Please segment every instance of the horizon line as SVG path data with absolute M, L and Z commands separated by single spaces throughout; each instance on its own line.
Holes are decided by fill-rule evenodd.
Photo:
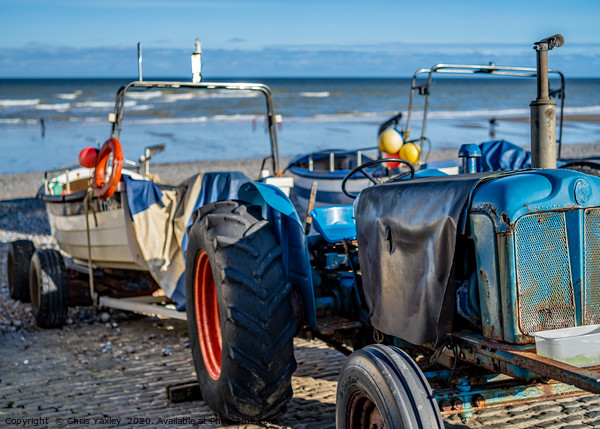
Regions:
M 390 75 L 362 76 L 354 76 L 316 75 L 303 76 L 299 75 L 277 76 L 214 76 L 202 79 L 203 82 L 209 82 L 214 79 L 221 80 L 234 80 L 239 82 L 243 80 L 255 79 L 350 79 L 354 80 L 377 79 L 412 79 L 413 75 L 396 76 Z M 98 80 L 116 80 L 139 81 L 136 76 L 55 76 L 51 77 L 29 76 L 0 76 L 0 80 L 52 80 L 57 79 L 66 80 L 70 79 L 83 80 L 89 79 Z M 144 78 L 143 81 L 175 80 L 185 82 L 192 82 L 188 76 L 164 75 L 162 76 L 153 76 L 149 78 Z M 518 80 L 520 77 L 480 75 L 475 77 L 475 79 L 499 79 Z M 565 76 L 566 79 L 600 79 L 600 75 L 595 76 Z M 441 79 L 466 79 L 473 80 L 473 76 L 452 75 L 454 76 L 445 76 Z M 531 77 L 521 77 L 522 79 L 526 79 Z

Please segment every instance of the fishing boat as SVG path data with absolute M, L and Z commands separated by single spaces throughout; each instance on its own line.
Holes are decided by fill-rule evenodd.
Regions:
M 82 166 L 78 161 L 45 173 L 44 182 L 38 193 L 38 198 L 45 202 L 52 234 L 63 251 L 70 255 L 75 263 L 86 265 L 91 259 L 93 266 L 137 270 L 148 270 L 147 264 L 142 257 L 132 226 L 125 184 L 125 178 L 140 181 L 149 180 L 149 160 L 155 154 L 164 150 L 164 146 L 147 148 L 143 157 L 143 163 L 126 160 L 113 160 L 109 166 L 107 174 L 113 175 L 113 168 L 117 162 L 122 162 L 123 166 L 120 172 L 123 182 L 118 177 L 115 192 L 109 197 L 96 186 L 96 192 L 89 192 L 95 177 L 95 168 Z
M 400 117 L 379 130 L 380 134 L 391 127 L 400 133 L 405 144 L 415 144 L 418 148 L 419 157 L 415 163 L 420 169 L 443 168 L 447 169 L 453 166 L 454 170 L 446 170 L 446 172 L 458 172 L 460 155 L 452 161 L 446 161 L 428 162 L 429 154 L 434 144 L 427 136 L 431 97 L 434 79 L 445 75 L 454 77 L 458 76 L 474 78 L 482 76 L 500 78 L 517 78 L 535 81 L 537 77 L 537 68 L 510 66 L 499 66 L 491 63 L 484 65 L 439 64 L 429 68 L 418 69 L 412 76 L 409 97 L 409 103 L 406 115 L 406 121 L 403 127 L 398 126 Z M 467 144 L 476 144 L 483 150 L 480 168 L 485 171 L 490 170 L 505 170 L 519 168 L 527 165 L 528 157 L 522 149 L 497 137 L 496 132 L 497 119 L 493 117 L 488 119 L 490 124 L 489 141 L 481 143 L 463 142 Z M 559 159 L 561 153 L 564 111 L 565 89 L 565 77 L 559 70 L 549 69 L 548 76 L 557 79 L 559 87 L 555 89 L 549 89 L 549 97 L 557 99 L 557 129 L 556 138 Z M 411 138 L 412 128 L 419 116 L 421 117 L 420 136 L 416 138 Z M 424 101 L 417 107 L 416 96 L 424 96 Z
M 429 161 L 429 155 L 436 142 L 432 143 L 427 135 L 430 112 L 430 99 L 435 76 L 456 76 L 475 77 L 482 76 L 531 79 L 536 79 L 537 69 L 527 67 L 498 66 L 491 64 L 483 65 L 439 64 L 432 67 L 417 70 L 411 78 L 408 112 L 399 112 L 379 125 L 376 136 L 379 143 L 375 146 L 354 150 L 339 148 L 300 155 L 292 160 L 287 168 L 294 179 L 294 188 L 292 192 L 301 207 L 317 207 L 334 204 L 349 204 L 353 199 L 341 190 L 341 184 L 344 178 L 363 162 L 380 159 L 382 164 L 375 164 L 365 170 L 369 176 L 379 170 L 379 180 L 386 180 L 402 171 L 407 172 L 408 168 L 385 158 L 405 159 L 415 166 L 417 176 L 444 174 L 458 174 L 460 168 L 466 168 L 467 159 L 479 158 L 476 163 L 481 170 L 506 170 L 527 167 L 530 157 L 525 150 L 505 140 L 495 137 L 496 118 L 490 118 L 490 141 L 476 144 L 469 141 L 455 158 L 438 161 Z M 557 143 L 559 159 L 561 150 L 564 111 L 565 81 L 564 75 L 559 70 L 549 70 L 549 75 L 558 78 L 559 88 L 549 91 L 551 96 L 558 99 Z M 357 171 L 349 177 L 346 186 L 348 194 L 354 194 L 376 182 Z M 417 119 L 421 119 L 419 136 L 413 139 L 411 131 Z M 417 105 L 416 96 L 424 96 L 424 102 Z
M 274 177 L 280 170 L 276 127 L 279 117 L 275 114 L 271 88 L 261 83 L 229 82 L 207 82 L 202 80 L 200 72 L 200 48 L 198 43 L 192 58 L 192 81 L 151 81 L 142 79 L 141 64 L 141 45 L 138 51 L 140 67 L 138 80 L 127 83 L 117 91 L 114 111 L 109 113 L 110 135 L 100 148 L 88 147 L 80 152 L 78 161 L 46 172 L 38 196 L 46 205 L 51 230 L 60 250 L 36 250 L 31 242 L 22 240 L 10 244 L 9 261 L 11 297 L 31 301 L 38 325 L 49 327 L 62 325 L 66 318 L 66 308 L 76 302 L 95 303 L 105 306 L 185 319 L 184 253 L 186 244 L 186 229 L 196 209 L 214 201 L 237 198 L 238 188 L 250 180 L 242 171 L 195 173 L 177 186 L 162 184 L 150 170 L 150 160 L 165 149 L 165 145 L 149 146 L 137 161 L 124 159 L 120 137 L 129 94 L 151 91 L 180 92 L 251 92 L 264 96 L 266 108 L 265 118 L 270 150 L 257 175 L 262 182 L 276 186 L 288 195 L 292 180 L 288 177 Z M 168 303 L 167 307 L 153 305 L 157 302 Z

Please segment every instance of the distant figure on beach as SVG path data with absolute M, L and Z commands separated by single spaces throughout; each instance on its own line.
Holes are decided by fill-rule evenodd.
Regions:
M 489 134 L 490 138 L 494 138 L 496 134 L 496 127 L 497 123 L 496 118 L 491 118 L 489 121 L 490 127 Z
M 41 129 L 41 137 L 44 138 L 45 136 L 45 132 L 46 130 L 44 118 L 42 118 L 40 119 Z

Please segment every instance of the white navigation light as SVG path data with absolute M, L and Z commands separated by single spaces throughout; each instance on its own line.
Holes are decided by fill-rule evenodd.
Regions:
M 196 48 L 195 52 L 191 55 L 192 75 L 192 83 L 199 83 L 201 80 L 201 46 L 200 42 L 197 38 L 195 42 L 196 44 Z

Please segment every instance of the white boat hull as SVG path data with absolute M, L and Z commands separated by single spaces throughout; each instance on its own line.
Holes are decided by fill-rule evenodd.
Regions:
M 133 238 L 129 219 L 129 214 L 125 206 L 104 211 L 88 212 L 89 232 L 89 251 L 88 247 L 88 236 L 85 214 L 67 215 L 62 215 L 48 211 L 49 220 L 52 232 L 61 249 L 70 255 L 75 262 L 87 264 L 91 250 L 92 265 L 97 266 L 128 269 L 145 270 L 146 266 L 137 246 L 136 242 Z
M 47 212 L 52 233 L 60 248 L 71 257 L 77 263 L 87 265 L 91 255 L 92 266 L 96 267 L 141 270 L 149 269 L 142 256 L 134 234 L 131 218 L 128 208 L 125 192 L 120 192 L 108 200 L 92 199 L 87 215 L 87 226 L 85 206 L 83 199 L 70 200 L 67 195 L 61 202 L 60 197 L 53 202 L 51 198 L 43 198 L 46 203 Z M 85 174 L 87 169 L 79 172 L 78 178 Z M 88 238 L 88 224 L 89 226 L 89 241 Z

